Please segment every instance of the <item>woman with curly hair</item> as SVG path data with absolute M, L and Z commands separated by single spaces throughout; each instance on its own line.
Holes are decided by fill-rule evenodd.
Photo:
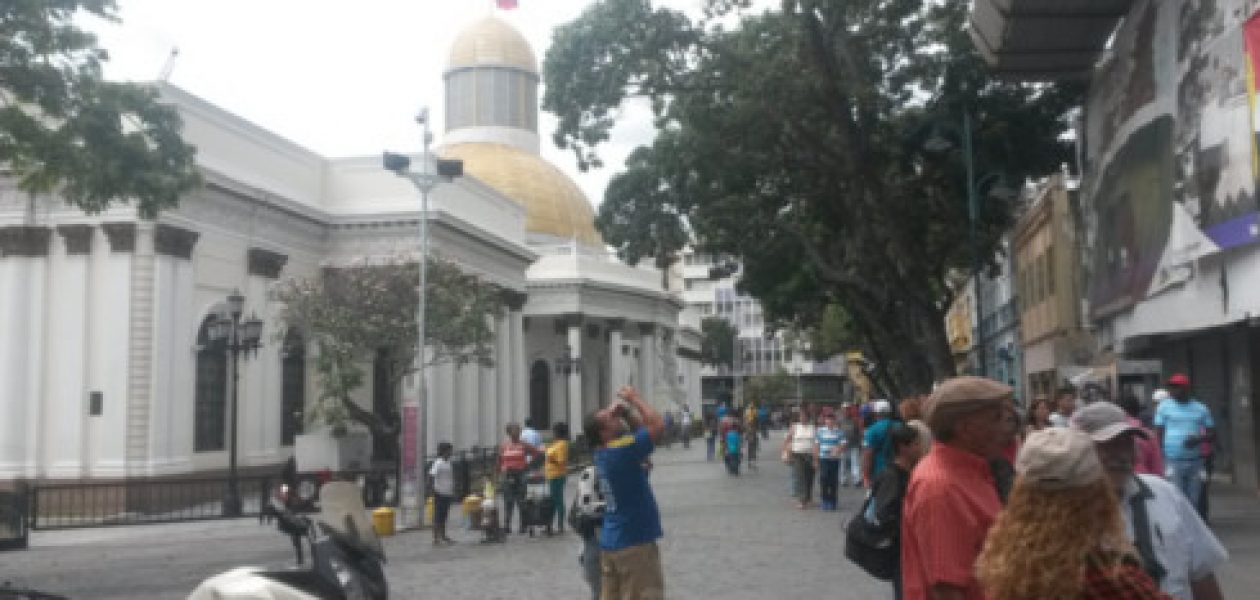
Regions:
M 1169 600 L 1141 568 L 1138 556 L 1127 539 L 1115 495 L 1087 434 L 1065 428 L 1051 428 L 1033 433 L 1021 449 L 1016 462 L 1018 476 L 1008 505 L 991 529 L 977 563 L 977 574 L 989 600 Z

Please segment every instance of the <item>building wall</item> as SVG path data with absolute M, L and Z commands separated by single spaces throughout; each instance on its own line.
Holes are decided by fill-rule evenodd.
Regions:
M 1260 305 L 1260 208 L 1256 187 L 1254 98 L 1247 91 L 1248 54 L 1260 57 L 1244 40 L 1244 28 L 1260 26 L 1254 0 L 1223 0 L 1215 2 L 1141 0 L 1135 3 L 1116 33 L 1109 54 L 1097 68 L 1085 107 L 1083 204 L 1089 221 L 1087 229 L 1088 298 L 1100 348 L 1125 358 L 1160 358 L 1165 376 L 1177 370 L 1191 374 L 1197 395 L 1209 405 L 1220 427 L 1220 468 L 1252 486 L 1255 481 L 1254 349 L 1248 329 Z

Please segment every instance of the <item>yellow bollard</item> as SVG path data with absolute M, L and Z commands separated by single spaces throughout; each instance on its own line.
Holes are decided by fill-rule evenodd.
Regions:
M 434 496 L 430 496 L 426 499 L 425 508 L 425 523 L 433 523 L 434 517 Z
M 378 537 L 385 537 L 392 536 L 395 531 L 395 511 L 389 507 L 382 507 L 372 511 L 372 520 L 373 528 Z

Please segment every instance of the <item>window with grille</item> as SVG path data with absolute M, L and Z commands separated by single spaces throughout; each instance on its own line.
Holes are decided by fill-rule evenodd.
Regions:
M 225 449 L 227 363 L 227 355 L 221 346 L 211 342 L 209 335 L 209 327 L 219 316 L 211 315 L 204 320 L 197 335 L 197 344 L 194 409 L 194 450 L 198 452 L 221 451 Z

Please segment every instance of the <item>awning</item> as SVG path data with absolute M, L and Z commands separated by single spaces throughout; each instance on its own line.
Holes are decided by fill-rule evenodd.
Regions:
M 1028 81 L 1046 81 L 1087 77 L 1107 44 L 1120 20 L 1128 12 L 1133 0 L 975 0 L 970 18 L 970 36 L 983 58 L 1001 76 Z

